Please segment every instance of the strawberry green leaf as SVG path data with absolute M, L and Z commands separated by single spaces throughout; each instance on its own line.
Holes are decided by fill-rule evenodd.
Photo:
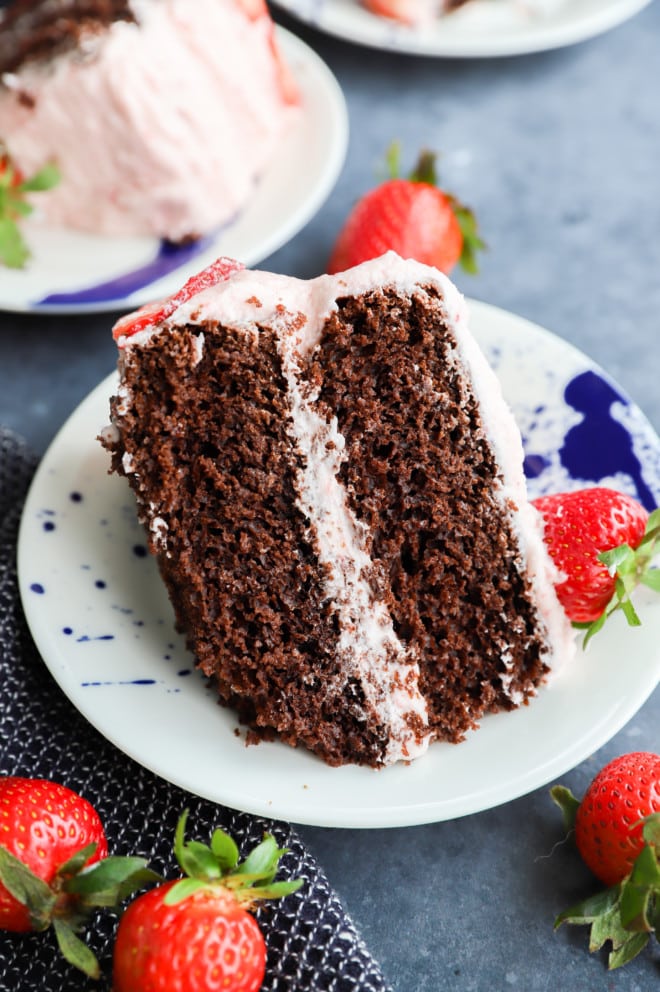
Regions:
M 91 843 L 78 851 L 58 868 L 57 875 L 60 878 L 76 875 L 81 871 L 86 863 L 96 850 L 98 845 L 95 843 Z
M 270 881 L 275 876 L 279 859 L 286 851 L 278 848 L 275 839 L 270 835 L 266 835 L 264 839 L 236 869 L 236 875 L 248 876 L 254 880 Z
M 660 592 L 660 568 L 650 568 L 649 571 L 641 577 L 641 583 L 656 592 Z
M 28 909 L 32 926 L 36 930 L 42 930 L 48 927 L 51 913 L 56 903 L 56 896 L 46 882 L 33 873 L 26 865 L 5 848 L 0 845 L 0 880 L 10 894 L 20 903 Z
M 655 846 L 656 853 L 660 854 L 660 812 L 655 812 L 644 818 L 643 823 L 643 838 L 647 844 Z
M 621 897 L 621 922 L 626 929 L 642 932 L 650 932 L 653 928 L 650 922 L 649 914 L 656 898 L 660 897 L 660 867 L 654 846 L 646 844 L 642 849 L 635 861 L 631 874 L 623 885 Z
M 56 918 L 53 923 L 59 947 L 66 960 L 89 977 L 95 979 L 100 978 L 100 969 L 97 959 L 89 947 L 81 940 L 67 923 Z
M 153 882 L 162 882 L 162 876 L 148 868 L 146 859 L 139 857 L 109 856 L 65 882 L 64 888 L 67 893 L 79 896 L 85 905 L 92 906 L 116 907 L 129 895 Z
M 27 202 L 18 198 L 15 194 L 15 191 L 9 191 L 6 200 L 6 209 L 5 213 L 13 220 L 17 220 L 23 217 L 29 216 L 33 211 L 33 207 Z
M 628 593 L 624 590 L 620 596 L 620 605 L 629 626 L 641 626 L 641 621 L 636 611 L 632 602 L 628 597 Z
M 61 175 L 59 170 L 54 163 L 48 163 L 34 175 L 20 183 L 19 188 L 25 192 L 40 192 L 49 190 L 55 187 L 61 181 Z
M 550 788 L 550 795 L 555 804 L 561 809 L 566 830 L 569 831 L 574 828 L 576 816 L 580 803 L 568 787 L 557 785 Z
M 454 197 L 450 196 L 450 200 L 463 237 L 463 244 L 459 263 L 465 272 L 475 275 L 478 271 L 477 258 L 477 251 L 485 250 L 487 246 L 478 233 L 478 225 L 476 216 L 472 210 L 461 203 Z
M 277 899 L 290 894 L 298 890 L 303 884 L 302 878 L 289 881 L 275 881 L 266 886 L 259 886 L 249 890 L 249 895 L 251 899 L 263 900 L 272 899 Z
M 635 559 L 634 552 L 627 543 L 623 544 L 608 551 L 600 553 L 598 557 L 601 562 L 606 565 L 611 575 L 622 573 L 627 568 L 635 569 Z
M 620 917 L 620 895 L 617 891 L 617 900 L 604 912 L 594 917 L 591 924 L 589 947 L 591 952 L 599 950 L 606 942 L 610 942 L 615 950 L 623 946 L 626 942 L 629 936 L 622 925 Z
M 233 840 L 227 833 L 220 829 L 216 829 L 213 834 L 211 840 L 211 848 L 222 870 L 225 871 L 232 869 L 238 864 L 239 858 L 239 853 L 238 848 Z
M 389 146 L 386 152 L 385 159 L 386 170 L 385 175 L 385 179 L 397 179 L 400 175 L 400 162 L 401 146 L 399 141 L 393 141 Z
M 575 623 L 572 625 L 578 629 L 586 629 L 586 633 L 583 642 L 583 649 L 586 649 L 587 646 L 592 637 L 602 629 L 609 615 L 605 610 L 594 622 L 583 624 L 579 623 Z
M 581 925 L 594 922 L 599 917 L 610 913 L 613 907 L 618 905 L 621 888 L 617 885 L 596 894 L 572 906 L 557 916 L 554 926 L 555 930 L 564 923 Z
M 22 268 L 29 257 L 29 251 L 15 222 L 7 217 L 0 216 L 0 262 L 10 268 Z
M 643 950 L 649 939 L 648 934 L 633 934 L 626 939 L 619 947 L 613 949 L 609 955 L 608 962 L 609 969 L 613 970 L 627 964 Z
M 167 892 L 163 900 L 165 905 L 175 905 L 181 902 L 195 893 L 207 887 L 207 883 L 200 879 L 194 878 L 185 878 L 176 882 Z
M 188 841 L 182 853 L 182 866 L 189 876 L 208 880 L 220 878 L 223 872 L 214 853 L 208 845 L 195 841 Z

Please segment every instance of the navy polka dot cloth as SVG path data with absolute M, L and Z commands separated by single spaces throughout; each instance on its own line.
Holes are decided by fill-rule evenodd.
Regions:
M 100 736 L 71 705 L 51 677 L 32 642 L 23 617 L 18 595 L 15 562 L 16 538 L 24 496 L 35 467 L 35 459 L 17 436 L 0 428 L 0 773 L 54 779 L 87 797 L 98 810 L 105 825 L 111 853 L 145 855 L 154 869 L 172 878 L 177 869 L 172 853 L 173 830 L 181 810 L 190 808 L 188 835 L 207 839 L 216 826 L 231 832 L 243 854 L 260 840 L 266 830 L 273 833 L 279 845 L 290 849 L 281 862 L 280 878 L 303 877 L 303 888 L 277 903 L 265 905 L 257 914 L 269 949 L 263 992 L 389 992 L 389 987 L 321 870 L 290 826 L 226 809 L 191 795 L 147 772 Z M 99 983 L 87 979 L 60 958 L 52 932 L 32 936 L 0 933 L 0 989 L 15 992 L 74 992 L 93 989 L 110 992 L 112 948 L 117 918 L 107 913 L 96 918 L 88 929 L 87 939 L 101 962 L 103 977 Z

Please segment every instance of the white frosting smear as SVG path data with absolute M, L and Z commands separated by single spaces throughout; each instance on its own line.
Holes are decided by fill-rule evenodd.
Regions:
M 252 195 L 256 179 L 267 168 L 279 140 L 297 112 L 295 87 L 275 45 L 272 22 L 264 5 L 222 0 L 133 0 L 132 8 L 139 23 L 117 21 L 106 30 L 87 33 L 79 51 L 63 53 L 47 63 L 30 61 L 0 84 L 0 133 L 18 167 L 28 176 L 54 158 L 63 177 L 59 185 L 39 200 L 39 207 L 51 223 L 97 233 L 117 235 L 153 235 L 176 240 L 208 232 L 235 216 Z

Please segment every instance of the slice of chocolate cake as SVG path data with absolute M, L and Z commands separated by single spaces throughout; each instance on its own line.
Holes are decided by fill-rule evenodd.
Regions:
M 538 517 L 526 500 L 520 436 L 494 375 L 467 328 L 464 302 L 448 280 L 435 270 L 390 254 L 337 276 L 307 282 L 243 269 L 222 259 L 170 300 L 119 320 L 115 332 L 120 348 L 120 388 L 111 402 L 112 427 L 103 437 L 115 471 L 128 477 L 177 616 L 201 669 L 213 682 L 223 703 L 236 709 L 253 734 L 306 746 L 331 764 L 354 762 L 377 766 L 418 757 L 434 738 L 458 742 L 488 712 L 513 708 L 532 695 L 557 660 L 571 651 L 574 638 L 556 599 Z

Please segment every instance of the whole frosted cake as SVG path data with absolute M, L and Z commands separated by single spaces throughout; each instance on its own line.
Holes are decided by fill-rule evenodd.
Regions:
M 31 175 L 50 160 L 57 162 L 62 181 L 39 204 L 51 222 L 100 234 L 156 235 L 174 241 L 197 237 L 232 219 L 248 201 L 258 177 L 268 168 L 279 142 L 297 112 L 297 89 L 280 53 L 265 0 L 18 0 L 0 14 L 0 140 L 23 175 Z
M 554 573 L 542 540 L 540 518 L 526 500 L 520 436 L 494 375 L 469 331 L 464 300 L 440 272 L 390 253 L 347 272 L 306 281 L 246 269 L 222 258 L 172 298 L 121 319 L 116 325 L 121 385 L 111 402 L 111 427 L 102 435 L 115 471 L 128 478 L 182 630 L 202 672 L 212 680 L 222 702 L 236 710 L 254 737 L 274 737 L 312 750 L 330 764 L 355 763 L 378 766 L 419 757 L 434 739 L 459 742 L 485 713 L 516 707 L 533 695 L 552 668 L 572 650 L 573 636 L 553 590 Z

